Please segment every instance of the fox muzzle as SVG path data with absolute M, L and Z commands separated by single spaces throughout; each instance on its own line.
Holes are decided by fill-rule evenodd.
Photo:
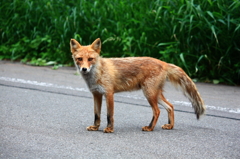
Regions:
M 81 72 L 87 72 L 87 68 L 82 67 L 84 68 L 80 69 L 83 71 Z

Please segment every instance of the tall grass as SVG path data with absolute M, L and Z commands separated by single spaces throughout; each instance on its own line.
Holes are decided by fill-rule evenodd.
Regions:
M 0 7 L 1 11 L 0 18 L 0 59 L 8 59 L 15 60 L 32 61 L 40 58 L 49 61 L 54 61 L 65 64 L 72 62 L 71 55 L 69 49 L 69 42 L 70 38 L 75 38 L 84 45 L 91 43 L 95 39 L 99 37 L 103 40 L 102 55 L 106 57 L 143 56 L 151 56 L 180 66 L 193 78 L 206 81 L 216 81 L 233 84 L 240 84 L 240 0 L 208 0 L 204 1 L 196 0 L 156 0 L 152 1 L 140 0 L 77 0 L 73 1 L 59 0 L 44 0 L 40 1 L 28 0 L 13 0 L 11 1 L 0 1 Z

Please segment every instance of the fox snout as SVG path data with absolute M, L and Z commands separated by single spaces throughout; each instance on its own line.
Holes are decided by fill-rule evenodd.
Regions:
M 88 62 L 83 60 L 82 56 L 81 58 L 76 58 L 74 59 L 75 63 L 75 65 L 80 73 L 85 74 L 89 73 L 91 71 L 92 67 L 92 65 L 89 61 L 88 59 Z
M 90 68 L 82 67 L 79 68 L 79 71 L 84 74 L 86 74 L 90 72 L 91 68 L 91 65 Z
M 82 70 L 84 72 L 88 71 L 87 70 L 87 68 L 83 67 Z

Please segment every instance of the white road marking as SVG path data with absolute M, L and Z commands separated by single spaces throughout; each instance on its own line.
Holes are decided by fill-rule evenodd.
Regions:
M 27 80 L 15 78 L 4 77 L 0 77 L 0 80 L 11 82 L 20 83 L 28 84 L 33 85 L 47 87 L 58 88 L 63 89 L 74 90 L 84 92 L 90 92 L 87 89 L 83 88 L 74 88 L 70 86 L 59 85 L 55 84 L 42 82 Z
M 54 84 L 50 83 L 35 81 L 28 80 L 16 78 L 4 77 L 0 77 L 0 80 L 5 81 L 19 83 L 34 85 L 38 86 L 49 87 L 62 89 L 75 90 L 75 91 L 88 92 L 90 93 L 91 92 L 87 89 L 83 88 L 79 88 L 68 86 Z M 212 110 L 216 110 L 225 112 L 234 113 L 240 114 L 240 109 L 238 108 L 235 109 L 231 108 L 227 108 L 215 106 L 206 105 L 206 108 Z M 183 106 L 192 107 L 190 102 L 178 101 L 169 101 L 173 104 L 175 104 Z M 127 98 L 136 99 L 146 100 L 145 98 L 141 97 L 132 96 L 126 95 L 116 95 L 118 96 Z

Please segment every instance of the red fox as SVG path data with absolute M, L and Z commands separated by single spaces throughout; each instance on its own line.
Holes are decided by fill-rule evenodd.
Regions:
M 142 89 L 144 94 L 152 108 L 153 116 L 149 125 L 142 127 L 142 131 L 153 131 L 160 115 L 160 111 L 158 104 L 162 105 L 168 111 L 168 124 L 163 125 L 161 129 L 172 129 L 174 126 L 174 106 L 166 100 L 163 94 L 163 86 L 167 77 L 175 86 L 180 86 L 184 94 L 191 102 L 197 118 L 205 112 L 205 106 L 195 85 L 189 77 L 180 67 L 149 57 L 137 57 L 115 58 L 103 58 L 100 56 L 101 46 L 101 41 L 98 37 L 91 45 L 86 46 L 82 46 L 74 39 L 70 39 L 70 47 L 75 64 L 88 86 L 93 95 L 94 101 L 94 113 L 95 117 L 93 126 L 86 127 L 88 131 L 98 131 L 100 124 L 100 120 L 102 100 L 102 96 L 104 95 L 106 99 L 107 111 L 107 126 L 103 131 L 106 133 L 110 133 L 114 132 L 114 93 L 124 91 L 130 91 Z

